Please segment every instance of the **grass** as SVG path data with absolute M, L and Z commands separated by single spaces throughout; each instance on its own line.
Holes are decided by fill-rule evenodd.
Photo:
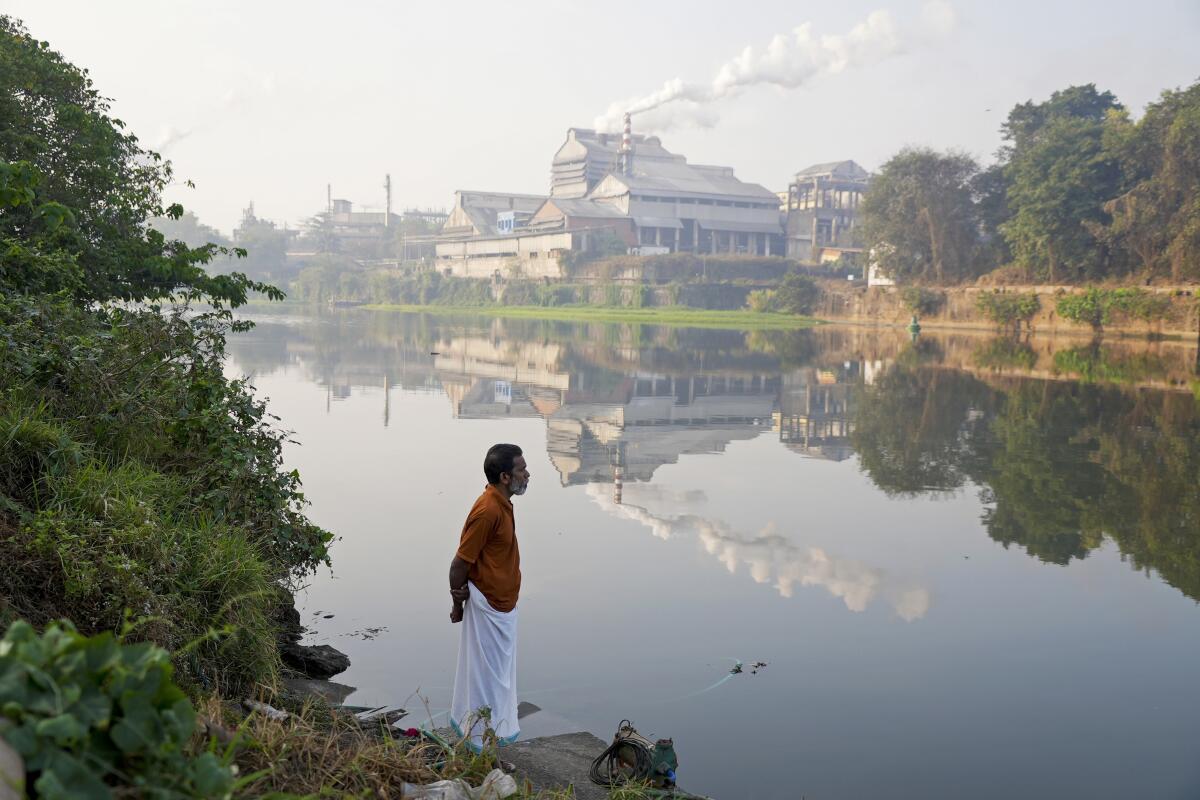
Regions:
M 484 307 L 462 306 L 434 306 L 371 304 L 362 307 L 369 310 L 447 315 L 467 315 L 524 319 L 536 319 L 589 322 L 640 324 L 687 327 L 738 329 L 797 329 L 819 324 L 817 320 L 803 316 L 744 310 L 709 310 L 678 306 L 638 308 L 586 306 L 490 306 Z
M 467 749 L 462 740 L 449 742 L 449 752 L 430 740 L 393 737 L 386 728 L 361 725 L 348 714 L 334 712 L 319 701 L 278 698 L 291 715 L 287 720 L 274 721 L 261 714 L 244 715 L 238 707 L 214 695 L 198 709 L 208 735 L 227 751 L 242 777 L 236 796 L 249 798 L 344 797 L 400 797 L 402 783 L 425 784 L 448 779 L 462 779 L 477 787 L 492 768 L 491 753 L 477 754 Z M 571 788 L 538 791 L 518 779 L 518 792 L 510 800 L 570 800 L 576 796 Z M 658 795 L 639 786 L 630 786 L 612 791 L 611 800 L 647 800 Z

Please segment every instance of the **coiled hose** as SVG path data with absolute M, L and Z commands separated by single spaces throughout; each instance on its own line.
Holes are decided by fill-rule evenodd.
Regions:
M 607 748 L 592 762 L 589 772 L 589 776 L 592 782 L 602 786 L 611 787 L 621 786 L 633 780 L 647 780 L 651 778 L 652 758 L 650 751 L 639 742 L 629 739 L 624 739 L 614 742 Z M 628 748 L 632 750 L 635 762 L 630 770 L 619 754 L 622 748 Z

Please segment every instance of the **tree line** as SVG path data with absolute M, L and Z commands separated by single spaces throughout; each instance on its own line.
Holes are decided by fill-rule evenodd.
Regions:
M 905 284 L 950 284 L 971 280 L 999 268 L 1010 279 L 1041 283 L 1078 283 L 1109 279 L 1186 281 L 1200 278 L 1200 81 L 1185 89 L 1167 90 L 1136 120 L 1112 93 L 1089 84 L 1056 91 L 1047 101 L 1018 103 L 1001 126 L 1003 144 L 994 163 L 984 166 L 967 153 L 909 146 L 887 161 L 873 181 L 862 206 L 864 239 L 884 273 Z

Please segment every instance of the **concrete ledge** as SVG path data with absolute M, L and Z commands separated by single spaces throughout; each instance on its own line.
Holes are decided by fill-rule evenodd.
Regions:
M 590 733 L 578 732 L 519 741 L 501 750 L 501 758 L 510 761 L 517 767 L 516 774 L 519 783 L 528 780 L 536 790 L 562 789 L 569 784 L 574 787 L 576 800 L 608 800 L 609 791 L 591 782 L 588 775 L 591 763 L 607 747 L 607 743 Z

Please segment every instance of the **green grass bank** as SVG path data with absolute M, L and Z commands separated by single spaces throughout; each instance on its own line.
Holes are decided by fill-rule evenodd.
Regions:
M 467 306 L 370 304 L 361 307 L 369 310 L 412 313 L 420 313 L 572 321 L 754 330 L 759 329 L 798 329 L 820 324 L 818 320 L 804 316 L 744 310 L 709 310 L 678 306 L 643 308 L 580 306 Z

